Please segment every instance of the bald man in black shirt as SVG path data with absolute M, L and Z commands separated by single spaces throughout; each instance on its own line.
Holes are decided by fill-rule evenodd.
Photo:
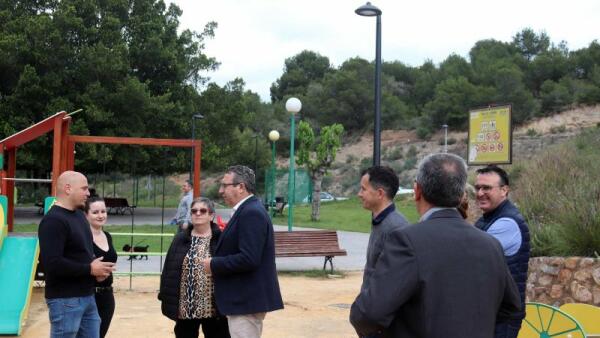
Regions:
M 84 214 L 81 210 L 89 194 L 87 179 L 83 174 L 72 171 L 66 171 L 60 175 L 57 181 L 57 199 L 55 204 L 44 217 L 39 226 L 38 233 L 40 244 L 40 258 L 45 270 L 46 285 L 45 290 L 45 296 L 48 307 L 51 324 L 51 337 L 99 337 L 100 318 L 97 311 L 94 295 L 94 281 L 106 279 L 114 269 L 114 263 L 103 262 L 101 257 L 94 257 L 92 236 L 90 228 Z

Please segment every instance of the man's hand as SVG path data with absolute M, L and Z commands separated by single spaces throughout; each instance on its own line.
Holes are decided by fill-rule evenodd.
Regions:
M 212 274 L 210 266 L 211 259 L 210 258 L 208 259 L 204 259 L 202 262 L 204 268 L 207 274 L 210 275 Z
M 114 270 L 115 272 L 115 264 L 110 262 L 104 262 L 102 261 L 104 257 L 98 257 L 91 262 L 91 275 L 92 275 L 96 277 L 100 277 L 106 279 Z

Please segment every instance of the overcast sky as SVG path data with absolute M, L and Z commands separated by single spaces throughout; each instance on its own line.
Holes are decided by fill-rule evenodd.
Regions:
M 285 59 L 307 49 L 328 57 L 331 63 L 336 67 L 349 58 L 357 56 L 373 61 L 375 52 L 375 18 L 357 16 L 353 11 L 366 2 L 349 0 L 212 0 L 165 0 L 176 3 L 182 10 L 181 28 L 201 32 L 208 21 L 216 21 L 218 25 L 214 39 L 206 41 L 205 53 L 222 63 L 218 70 L 208 74 L 213 82 L 223 85 L 237 77 L 243 78 L 248 89 L 258 93 L 264 101 L 270 101 L 269 86 L 281 76 Z M 425 0 L 413 1 L 391 0 L 373 0 L 372 4 L 382 9 L 382 57 L 384 61 L 398 61 L 417 67 L 429 58 L 437 64 L 453 53 L 467 57 L 471 47 L 479 40 L 491 38 L 508 42 L 518 32 L 527 27 L 546 32 L 555 44 L 565 39 L 570 50 L 587 47 L 592 40 L 600 38 L 600 0 L 545 1 L 531 0 L 478 1 L 458 0 Z

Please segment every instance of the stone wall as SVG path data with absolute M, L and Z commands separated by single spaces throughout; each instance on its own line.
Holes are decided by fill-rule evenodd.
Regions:
M 557 306 L 567 303 L 584 303 L 596 305 L 600 305 L 600 259 L 585 257 L 535 257 L 530 259 L 529 266 L 526 296 L 526 302 L 538 302 L 550 305 Z

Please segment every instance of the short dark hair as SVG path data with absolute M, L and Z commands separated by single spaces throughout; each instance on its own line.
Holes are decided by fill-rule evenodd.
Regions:
M 439 153 L 426 156 L 419 164 L 416 180 L 422 191 L 423 196 L 426 201 L 437 207 L 455 207 L 459 206 L 463 196 L 467 179 L 467 167 L 465 161 L 460 157 L 454 154 L 448 153 Z
M 509 186 L 509 180 L 507 172 L 501 168 L 496 165 L 488 165 L 488 166 L 481 168 L 477 170 L 476 171 L 477 174 L 481 174 L 496 173 L 500 178 L 500 185 L 504 185 Z
M 90 205 L 96 202 L 105 202 L 103 198 L 99 196 L 95 195 L 97 196 L 91 196 L 86 200 L 84 208 L 85 213 L 88 213 L 90 209 Z
M 185 183 L 186 183 L 191 187 L 193 188 L 193 181 L 188 179 L 188 180 L 185 181 Z
M 255 175 L 253 170 L 246 166 L 240 165 L 234 165 L 227 169 L 226 173 L 230 173 L 234 175 L 234 183 L 238 184 L 243 183 L 247 191 L 252 194 L 255 194 Z
M 368 174 L 369 176 L 369 183 L 376 189 L 380 188 L 384 190 L 388 198 L 392 201 L 399 188 L 399 179 L 397 175 L 393 169 L 387 166 L 373 166 L 362 171 L 361 177 Z

